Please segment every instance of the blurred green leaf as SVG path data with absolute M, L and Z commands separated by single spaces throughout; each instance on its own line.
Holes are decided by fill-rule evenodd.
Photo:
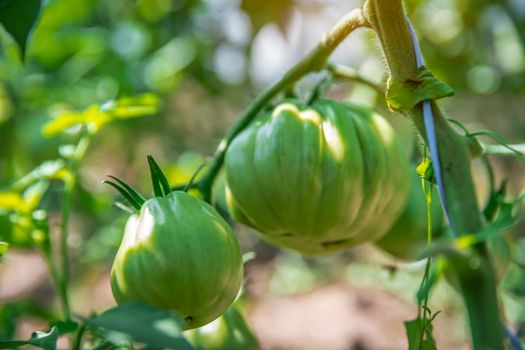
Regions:
M 32 337 L 28 340 L 24 341 L 14 341 L 0 342 L 0 349 L 11 349 L 18 348 L 25 345 L 32 345 L 41 348 L 45 350 L 56 350 L 56 344 L 58 337 L 58 331 L 57 327 L 53 327 L 48 333 L 38 331 L 33 333 Z
M 80 112 L 65 111 L 44 125 L 42 132 L 46 137 L 52 137 L 70 128 L 82 125 L 86 125 L 89 131 L 93 133 L 97 131 L 107 123 L 116 119 L 124 119 L 155 115 L 159 110 L 160 104 L 160 100 L 155 94 L 144 94 L 142 95 L 124 98 L 114 101 L 110 101 L 100 105 L 93 105 Z
M 11 191 L 7 191 L 9 192 L 0 192 L 0 210 L 9 211 L 15 210 L 19 208 L 23 205 L 23 199 L 21 195 L 17 192 Z
M 59 321 L 55 323 L 54 322 L 54 326 L 57 328 L 59 336 L 60 335 L 62 335 L 66 334 L 71 333 L 78 329 L 78 323 L 73 321 Z
M 292 13 L 295 4 L 295 0 L 269 0 L 265 1 L 255 0 L 243 0 L 241 4 L 241 9 L 249 16 L 252 26 L 254 36 L 265 24 L 276 23 L 284 34 L 286 25 Z
M 0 257 L 6 253 L 9 247 L 9 244 L 5 242 L 0 242 Z
M 0 0 L 0 22 L 4 27 L 6 31 L 10 33 L 15 40 L 20 46 L 22 57 L 24 56 L 26 44 L 30 30 L 31 30 L 38 16 L 40 9 L 40 0 Z
M 66 163 L 62 159 L 53 160 L 45 161 L 30 172 L 21 178 L 12 185 L 12 190 L 17 191 L 22 191 L 30 186 L 36 182 L 43 180 L 53 180 L 57 179 L 64 180 L 69 177 L 69 172 L 66 168 Z
M 427 319 L 422 319 L 418 317 L 416 319 L 404 322 L 409 344 L 408 350 L 437 350 L 436 344 L 432 334 L 433 327 L 432 326 L 432 322 L 433 318 Z
M 27 188 L 23 195 L 24 203 L 23 208 L 21 208 L 23 212 L 28 213 L 34 211 L 38 206 L 49 186 L 49 181 L 45 180 L 39 180 L 34 184 Z
M 167 348 L 181 350 L 192 350 L 193 348 L 181 333 L 184 329 L 185 325 L 185 321 L 180 317 L 174 313 L 159 309 L 153 306 L 147 304 L 134 302 L 125 304 L 109 309 L 100 315 L 85 321 L 89 327 L 102 328 L 118 334 L 113 334 L 114 337 L 121 339 L 129 338 L 158 348 Z
M 97 111 L 95 111 L 90 108 L 84 112 L 65 112 L 61 114 L 44 125 L 42 132 L 46 137 L 50 137 L 54 136 L 59 133 L 72 127 L 83 123 L 86 118 L 84 116 L 85 113 L 89 113 L 93 116 L 90 118 L 94 119 L 94 115 L 96 115 Z
M 150 93 L 140 95 L 121 98 L 118 100 L 107 103 L 102 106 L 102 109 L 110 112 L 113 117 L 122 119 L 145 116 L 152 115 L 158 112 L 160 105 L 160 99 L 157 95 Z

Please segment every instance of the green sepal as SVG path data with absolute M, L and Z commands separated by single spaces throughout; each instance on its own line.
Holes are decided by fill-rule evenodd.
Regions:
M 109 175 L 110 178 L 118 182 L 129 194 L 141 207 L 144 202 L 145 202 L 145 198 L 141 195 L 134 189 L 126 183 L 118 178 L 114 176 Z
M 171 192 L 171 188 L 167 179 L 158 164 L 150 154 L 147 157 L 150 169 L 152 183 L 155 196 L 160 197 L 165 196 Z
M 140 210 L 141 207 L 144 202 L 141 203 L 137 201 L 131 193 L 124 187 L 120 185 L 119 184 L 109 180 L 104 180 L 103 183 L 111 186 L 119 192 L 128 202 L 131 205 L 137 210 Z M 135 192 L 134 190 L 131 191 Z
M 388 106 L 393 110 L 407 111 L 412 109 L 418 104 L 426 100 L 435 100 L 453 95 L 454 91 L 450 86 L 434 77 L 431 71 L 422 65 L 418 70 L 415 76 L 403 82 L 393 81 L 389 85 L 386 98 Z

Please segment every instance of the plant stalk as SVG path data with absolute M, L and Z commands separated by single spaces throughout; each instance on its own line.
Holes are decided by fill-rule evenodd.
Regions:
M 507 147 L 502 145 L 486 144 L 482 144 L 483 153 L 488 155 L 511 156 L 516 156 L 516 151 L 524 156 L 525 156 L 525 144 L 512 144 Z
M 458 235 L 480 232 L 483 227 L 483 220 L 477 204 L 473 182 L 471 177 L 469 148 L 465 138 L 454 131 L 435 102 L 432 102 L 435 130 L 439 152 L 439 159 L 444 185 L 442 202 L 446 201 L 451 226 Z M 495 277 L 485 244 L 479 244 L 474 247 L 476 259 L 480 260 L 477 268 L 473 267 L 470 275 L 460 275 L 460 287 L 469 313 L 473 346 L 475 350 L 503 350 L 503 336 L 498 307 Z M 403 82 L 414 77 L 417 71 L 416 57 L 401 0 L 368 0 L 365 6 L 365 15 L 378 36 L 390 71 L 390 81 Z M 412 119 L 423 138 L 428 143 L 421 105 L 411 110 L 401 111 Z M 481 267 L 487 274 L 476 273 Z
M 78 178 L 78 170 L 79 164 L 86 152 L 90 142 L 91 134 L 87 132 L 81 138 L 76 146 L 75 151 L 69 165 L 69 175 L 66 179 L 65 182 L 62 207 L 61 228 L 60 250 L 62 266 L 62 277 L 60 280 L 59 293 L 61 298 L 61 302 L 63 307 L 65 320 L 69 321 L 72 317 L 69 294 L 70 268 L 70 262 L 68 242 L 70 216 L 73 203 L 73 197 Z
M 87 328 L 88 327 L 84 324 L 82 324 L 78 329 L 75 335 L 74 340 L 72 347 L 72 350 L 80 350 L 81 348 L 82 342 L 82 338 Z

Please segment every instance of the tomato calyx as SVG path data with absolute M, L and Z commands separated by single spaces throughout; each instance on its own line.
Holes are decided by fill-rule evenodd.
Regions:
M 163 171 L 155 160 L 151 154 L 147 156 L 154 197 L 166 197 L 168 194 L 177 190 L 172 188 L 169 184 L 169 182 Z M 133 208 L 135 211 L 139 211 L 145 202 L 146 200 L 138 191 L 122 180 L 112 175 L 107 176 L 112 180 L 105 180 L 101 182 L 109 185 L 119 192 Z M 188 192 L 188 190 L 195 187 L 195 180 L 200 171 L 206 166 L 203 164 L 196 169 L 189 182 L 182 188 L 182 192 Z M 123 209 L 127 208 L 125 205 Z
M 109 185 L 119 192 L 133 208 L 135 211 L 139 211 L 142 207 L 146 200 L 138 191 L 122 180 L 112 175 L 107 176 L 112 180 L 105 180 L 101 182 Z M 154 197 L 165 197 L 170 193 L 174 191 L 170 186 L 167 178 L 153 156 L 149 155 L 147 157 L 151 178 Z M 197 169 L 188 183 L 182 190 L 182 192 L 187 192 L 193 185 L 195 179 L 199 172 L 204 168 L 204 164 Z

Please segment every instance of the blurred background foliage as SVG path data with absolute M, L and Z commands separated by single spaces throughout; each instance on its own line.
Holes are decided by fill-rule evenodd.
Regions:
M 126 214 L 110 207 L 115 198 L 113 192 L 99 183 L 110 173 L 144 190 L 149 187 L 145 156 L 152 153 L 165 169 L 173 185 L 184 183 L 214 149 L 224 133 L 257 91 L 275 80 L 314 45 L 328 28 L 347 11 L 360 5 L 360 1 L 318 0 L 44 0 L 41 14 L 30 37 L 23 64 L 17 45 L 5 31 L 0 30 L 0 191 L 9 189 L 16 181 L 46 160 L 54 160 L 64 155 L 58 151 L 78 141 L 78 130 L 73 129 L 54 137 L 46 137 L 42 131 L 44 125 L 64 111 L 78 111 L 114 99 L 149 92 L 157 94 L 162 102 L 160 112 L 153 117 L 128 119 L 112 123 L 97 133 L 80 168 L 78 188 L 75 196 L 70 244 L 72 252 L 75 311 L 87 313 L 113 304 L 106 284 L 108 267 L 119 243 Z M 407 9 L 419 36 L 428 65 L 438 77 L 456 89 L 456 97 L 444 101 L 450 115 L 474 129 L 489 128 L 501 133 L 511 142 L 521 142 L 525 133 L 525 2 L 517 0 L 406 0 Z M 376 264 L 349 268 L 344 267 L 357 253 L 348 253 L 314 262 L 276 251 L 263 243 L 252 233 L 240 230 L 240 239 L 245 251 L 254 250 L 258 255 L 248 266 L 248 296 L 256 301 L 260 294 L 258 278 L 267 281 L 267 293 L 279 295 L 311 291 L 316 285 L 342 280 L 351 275 L 354 285 L 384 289 L 413 300 L 400 286 L 417 285 L 419 273 L 405 272 L 394 279 L 385 278 L 383 267 Z M 18 325 L 18 335 L 24 338 L 23 324 L 56 316 L 55 299 L 48 280 L 20 259 L 16 269 L 7 257 L 0 273 L 0 339 L 14 337 Z M 369 31 L 361 31 L 351 36 L 334 54 L 332 61 L 352 66 L 368 79 L 383 84 L 386 78 L 385 67 L 376 40 Z M 523 256 L 525 228 L 522 223 L 513 232 L 517 242 L 511 249 L 520 260 L 512 267 L 508 284 L 511 320 L 525 322 L 525 280 Z M 403 118 L 385 111 L 382 97 L 367 86 L 352 84 L 336 84 L 330 93 L 337 98 L 375 105 L 386 114 L 410 145 L 414 133 Z M 515 195 L 525 186 L 524 167 L 513 159 L 495 159 L 498 179 L 509 178 L 510 193 Z M 49 212 L 52 237 L 57 235 L 62 184 L 53 178 L 37 209 L 42 208 Z M 10 241 L 13 224 L 7 212 L 0 213 L 0 241 L 8 241 L 13 247 L 29 247 L 28 240 Z M 310 88 L 316 79 L 309 77 L 299 84 L 298 90 Z M 7 264 L 19 274 L 6 273 Z M 264 268 L 273 272 L 265 280 Z

